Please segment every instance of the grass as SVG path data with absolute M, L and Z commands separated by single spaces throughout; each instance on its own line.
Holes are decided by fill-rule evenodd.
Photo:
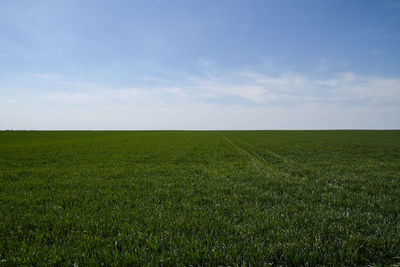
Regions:
M 118 131 L 114 132 L 0 132 L 0 266 L 25 265 L 210 265 L 381 265 L 400 264 L 400 131 L 217 131 L 213 132 L 159 131 L 139 132 Z

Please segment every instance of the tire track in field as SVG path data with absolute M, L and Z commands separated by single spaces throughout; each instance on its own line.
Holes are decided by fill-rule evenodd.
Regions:
M 208 158 L 208 162 L 212 162 L 213 161 L 217 158 L 218 154 L 218 152 L 220 141 L 220 135 L 219 137 L 218 133 L 214 133 L 213 138 L 217 139 L 213 142 L 213 146 L 211 154 L 210 152 Z
M 272 151 L 264 148 L 263 151 L 269 154 L 274 157 L 279 159 L 288 164 L 293 165 L 299 165 L 298 163 L 291 160 L 286 157 Z M 253 145 L 247 142 L 240 141 L 236 140 L 236 142 L 245 146 L 249 147 L 249 146 L 253 148 Z M 265 160 L 265 158 L 259 155 L 260 154 L 254 151 L 254 155 L 255 153 L 259 159 L 260 158 L 265 163 L 270 165 L 267 160 Z
M 281 155 L 270 150 L 264 149 L 263 151 L 283 161 L 286 163 L 290 164 L 294 164 L 296 165 L 297 163 L 293 161 L 288 159 L 288 158 Z M 251 147 L 252 145 L 246 142 L 246 144 L 250 145 Z
M 223 161 L 219 162 L 222 159 L 218 159 L 219 151 L 221 143 L 223 139 L 227 141 L 230 145 L 241 152 L 241 154 L 245 154 L 253 158 L 254 156 L 249 153 L 245 150 L 235 144 L 221 132 L 218 132 L 212 137 L 216 138 L 213 147 L 213 152 L 208 158 L 209 164 L 202 164 L 202 168 L 204 172 L 213 177 L 218 177 L 222 178 L 227 176 L 227 169 L 230 168 L 223 164 Z M 257 159 L 253 160 L 253 164 L 257 166 L 258 172 L 266 167 Z
M 223 171 L 223 169 L 226 169 L 226 166 L 221 166 L 221 164 L 215 164 L 218 159 L 218 150 L 222 139 L 224 139 L 229 144 L 236 150 L 237 150 L 242 154 L 243 154 L 252 159 L 252 163 L 257 167 L 258 171 L 260 171 L 265 168 L 264 164 L 260 163 L 260 159 L 258 159 L 253 155 L 233 142 L 221 132 L 222 133 L 217 133 L 215 136 L 216 140 L 213 147 L 213 151 L 212 155 L 209 156 L 209 162 L 212 164 L 203 164 L 202 167 L 204 171 L 213 177 L 222 177 L 226 175 L 226 172 Z
M 243 148 L 234 142 L 228 137 L 224 134 L 222 134 L 222 137 L 229 143 L 237 150 L 242 154 L 243 154 L 251 158 L 253 165 L 257 166 L 259 170 L 261 169 L 265 169 L 267 162 L 263 159 L 258 156 L 254 155 L 247 150 Z M 265 163 L 261 162 L 264 161 Z
M 215 176 L 222 176 L 224 175 L 220 168 L 213 167 L 209 166 L 216 161 L 217 161 L 218 156 L 218 152 L 221 138 L 219 133 L 214 133 L 216 134 L 212 137 L 216 138 L 216 139 L 213 146 L 212 151 L 209 156 L 208 159 L 208 163 L 206 164 L 202 164 L 202 168 L 205 172 L 214 177 Z
M 261 171 L 265 173 L 270 174 L 273 172 L 282 174 L 286 176 L 293 177 L 289 173 L 284 171 L 280 170 L 267 161 L 262 157 L 256 153 L 254 154 L 244 148 L 233 141 L 228 137 L 226 135 L 222 134 L 225 140 L 231 144 L 237 150 L 242 154 L 246 155 L 251 158 L 253 165 L 256 166 L 258 171 Z M 291 162 L 287 160 L 286 162 L 290 163 Z

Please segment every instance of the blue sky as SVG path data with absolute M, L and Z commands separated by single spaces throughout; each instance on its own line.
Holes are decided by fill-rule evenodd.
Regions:
M 0 1 L 0 129 L 331 129 L 364 128 L 383 129 L 400 127 L 400 0 L 368 1 L 339 0 L 291 1 L 284 0 L 242 1 L 72 1 L 6 1 Z

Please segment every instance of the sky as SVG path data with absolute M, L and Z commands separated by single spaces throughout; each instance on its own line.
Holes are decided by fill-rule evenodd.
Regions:
M 276 129 L 400 129 L 400 0 L 241 0 L 170 0 L 166 1 L 62 0 L 1 0 L 0 5 L 0 129 L 63 130 L 101 130 L 139 130 Z

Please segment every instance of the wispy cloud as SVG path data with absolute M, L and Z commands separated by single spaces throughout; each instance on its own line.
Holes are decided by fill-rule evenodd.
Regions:
M 191 103 L 209 102 L 213 103 L 215 99 L 224 99 L 228 102 L 224 105 L 230 105 L 228 98 L 234 96 L 251 102 L 255 105 L 298 106 L 310 103 L 318 103 L 328 105 L 354 104 L 373 105 L 400 105 L 400 78 L 358 75 L 352 72 L 338 73 L 327 78 L 321 79 L 298 73 L 289 72 L 274 76 L 263 73 L 241 71 L 222 75 L 209 75 L 196 76 L 183 74 L 178 78 L 174 76 L 169 79 L 165 86 L 155 86 L 112 88 L 108 86 L 89 82 L 69 81 L 54 75 L 42 74 L 30 74 L 30 76 L 39 79 L 43 79 L 51 83 L 56 87 L 61 86 L 69 90 L 54 90 L 42 92 L 40 96 L 41 101 L 81 104 L 111 103 L 131 103 L 155 105 L 160 105 L 180 102 Z
M 238 71 L 222 75 L 210 74 L 201 75 L 175 74 L 171 76 L 165 86 L 121 87 L 114 87 L 47 74 L 30 75 L 31 78 L 46 81 L 52 90 L 0 89 L 0 128 L 22 128 L 47 129 L 274 129 L 359 128 L 391 128 L 400 126 L 400 121 L 397 116 L 400 112 L 400 77 L 365 76 L 350 72 L 339 73 L 323 78 L 291 72 L 287 72 L 276 75 L 258 72 Z

